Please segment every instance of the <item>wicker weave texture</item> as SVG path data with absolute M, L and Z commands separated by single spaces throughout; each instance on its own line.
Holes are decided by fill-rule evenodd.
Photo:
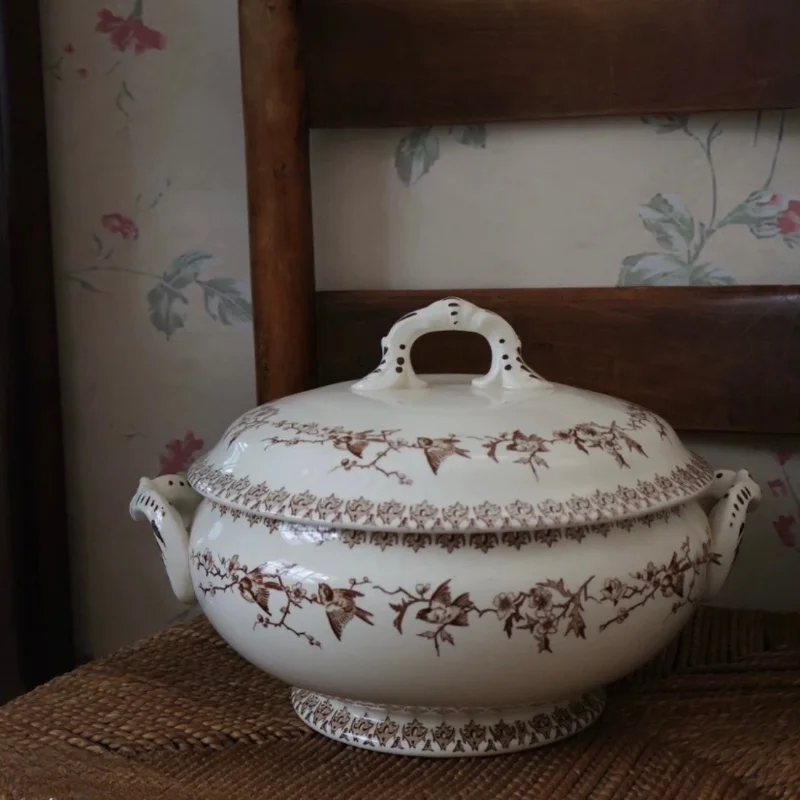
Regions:
M 800 616 L 704 609 L 670 647 L 643 669 L 611 689 L 607 711 L 599 723 L 570 740 L 535 751 L 483 759 L 427 760 L 376 754 L 347 747 L 310 732 L 292 713 L 287 688 L 247 664 L 229 649 L 203 619 L 184 623 L 48 684 L 0 709 L 0 798 L 11 800 L 226 800 L 232 798 L 294 800 L 439 800 L 481 799 L 494 800 L 661 800 L 740 800 L 762 798 L 800 799 Z

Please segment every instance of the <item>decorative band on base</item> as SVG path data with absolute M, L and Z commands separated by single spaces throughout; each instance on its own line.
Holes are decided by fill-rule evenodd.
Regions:
M 350 745 L 392 754 L 437 757 L 450 757 L 492 755 L 531 749 L 550 744 L 576 734 L 596 721 L 606 705 L 603 692 L 587 693 L 555 702 L 523 707 L 472 709 L 372 705 L 325 695 L 300 689 L 292 689 L 292 702 L 297 715 L 312 729 L 330 738 Z

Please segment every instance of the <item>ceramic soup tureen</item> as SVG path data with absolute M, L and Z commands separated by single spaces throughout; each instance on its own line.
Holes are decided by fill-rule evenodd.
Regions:
M 403 317 L 384 338 L 381 365 L 363 380 L 308 391 L 260 406 L 236 419 L 215 447 L 193 464 L 187 476 L 167 475 L 140 482 L 130 513 L 151 523 L 175 594 L 184 602 L 198 602 L 215 629 L 241 656 L 290 685 L 294 710 L 310 727 L 341 742 L 391 753 L 433 756 L 481 755 L 526 749 L 557 741 L 593 723 L 604 707 L 603 686 L 639 667 L 673 639 L 698 605 L 720 589 L 737 553 L 746 514 L 761 493 L 746 471 L 716 471 L 686 448 L 663 418 L 629 402 L 546 381 L 522 362 L 519 339 L 506 320 L 462 300 L 449 298 Z M 491 344 L 492 364 L 486 376 L 416 376 L 409 358 L 413 342 L 424 333 L 448 329 L 480 332 Z

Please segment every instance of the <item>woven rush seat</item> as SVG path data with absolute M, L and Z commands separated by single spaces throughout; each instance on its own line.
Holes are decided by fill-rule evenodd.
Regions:
M 702 609 L 675 642 L 644 668 L 611 688 L 608 707 L 598 723 L 569 740 L 533 751 L 487 758 L 423 759 L 378 754 L 348 747 L 311 732 L 292 712 L 286 686 L 254 668 L 237 656 L 202 618 L 186 622 L 50 682 L 0 709 L 0 798 L 18 800 L 190 800 L 281 798 L 392 800 L 444 798 L 530 798 L 543 800 L 693 798 L 732 800 L 759 798 L 800 799 L 800 615 L 706 609 Z

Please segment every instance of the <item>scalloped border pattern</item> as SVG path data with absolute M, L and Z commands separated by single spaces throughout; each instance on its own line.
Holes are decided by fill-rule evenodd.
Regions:
M 662 508 L 666 503 L 686 500 L 700 492 L 712 482 L 713 471 L 703 458 L 693 454 L 688 463 L 650 481 L 639 480 L 635 486 L 619 487 L 613 492 L 596 491 L 588 496 L 573 495 L 568 501 L 545 500 L 534 504 L 519 499 L 504 506 L 487 501 L 468 505 L 459 502 L 446 507 L 437 506 L 427 501 L 414 504 L 406 504 L 393 500 L 375 502 L 364 497 L 342 498 L 332 494 L 322 497 L 308 491 L 293 494 L 284 488 L 275 488 L 264 482 L 254 484 L 248 475 L 236 477 L 211 465 L 203 458 L 189 468 L 189 480 L 194 489 L 209 499 L 228 504 L 247 512 L 284 518 L 293 521 L 304 521 L 342 526 L 364 526 L 402 531 L 471 531 L 555 528 L 619 520 Z

